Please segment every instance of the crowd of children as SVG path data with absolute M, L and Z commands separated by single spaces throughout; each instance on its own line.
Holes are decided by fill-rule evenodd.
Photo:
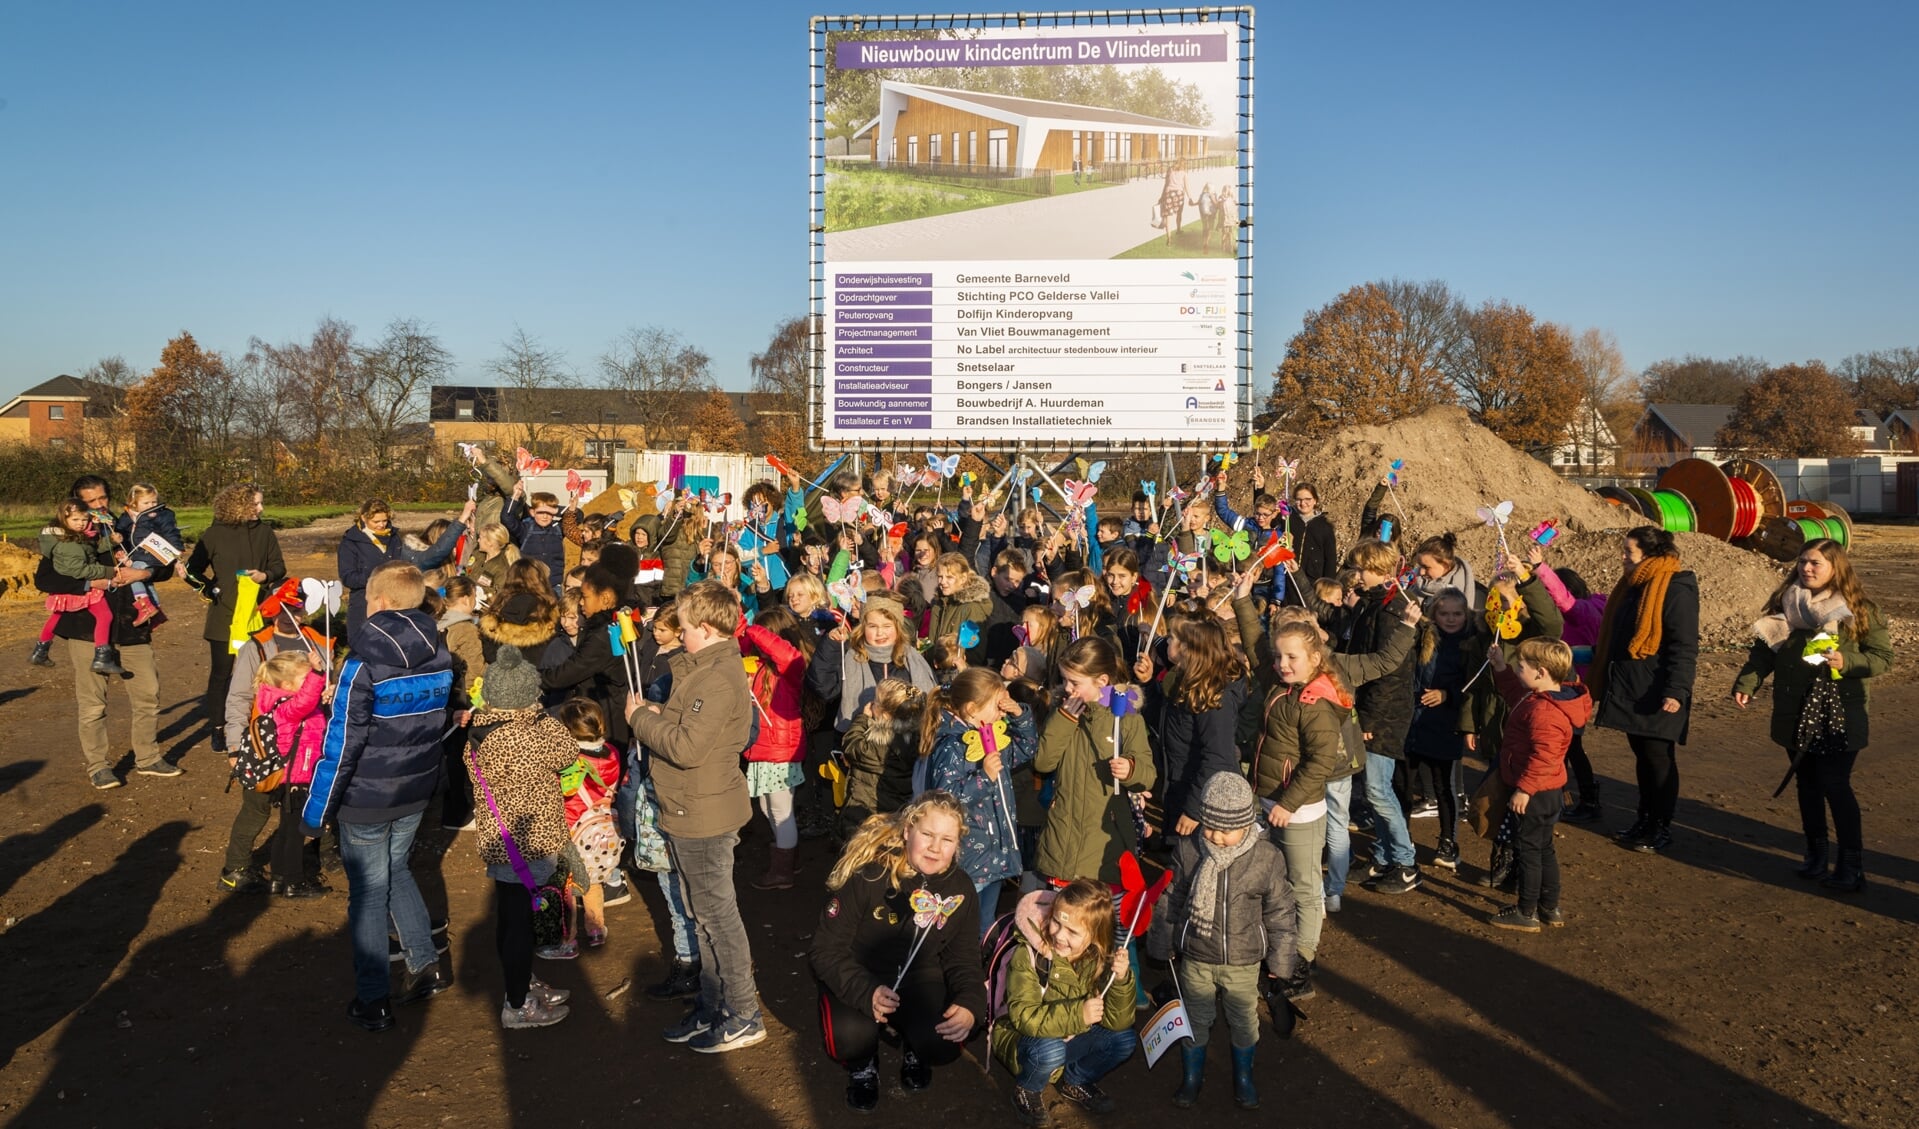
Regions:
M 758 807 L 771 847 L 756 889 L 795 887 L 802 836 L 844 843 L 812 953 L 827 1053 L 849 1070 L 848 1103 L 869 1110 L 877 1102 L 876 1034 L 889 1024 L 905 1038 L 902 1084 L 916 1091 L 977 1027 L 1014 1078 L 1014 1107 L 1027 1124 L 1047 1124 L 1046 1088 L 1094 1112 L 1112 1107 L 1097 1081 L 1135 1052 L 1134 1007 L 1179 993 L 1191 1024 L 1175 1105 L 1198 1102 L 1211 1023 L 1223 1008 L 1231 1034 L 1235 1102 L 1258 1106 L 1252 1066 L 1261 1010 L 1288 1031 L 1345 892 L 1355 828 L 1371 834 L 1362 888 L 1386 896 L 1417 890 L 1427 865 L 1460 870 L 1462 821 L 1489 840 L 1482 883 L 1515 892 L 1491 925 L 1530 933 L 1566 923 L 1552 825 L 1601 811 L 1580 735 L 1612 698 L 1586 689 L 1592 647 L 1628 665 L 1675 646 L 1688 625 L 1665 593 L 1697 591 L 1656 537 L 1632 531 L 1621 590 L 1655 575 L 1659 587 L 1609 604 L 1534 543 L 1485 563 L 1483 588 L 1449 533 L 1416 542 L 1369 506 L 1373 535 L 1338 554 L 1316 488 L 1300 482 L 1276 497 L 1259 474 L 1248 519 L 1226 505 L 1227 470 L 1217 464 L 1189 498 L 1134 494 L 1130 519 L 1099 519 L 1086 496 L 1017 510 L 968 484 L 954 509 L 912 504 L 914 486 L 847 475 L 751 484 L 730 520 L 694 494 L 662 495 L 663 513 L 584 515 L 575 498 L 520 493 L 420 579 L 422 616 L 381 620 L 394 605 L 371 600 L 353 643 L 438 626 L 429 640 L 383 639 L 390 677 L 445 671 L 444 724 L 428 771 L 444 781 L 444 825 L 477 831 L 496 906 L 504 1027 L 544 1026 L 566 1017 L 565 994 L 533 976 L 534 959 L 569 960 L 607 939 L 606 907 L 628 900 L 627 873 L 656 874 L 670 919 L 671 968 L 649 997 L 691 1001 L 664 1038 L 709 1053 L 747 1047 L 766 1037 L 733 872 L 734 849 Z M 316 830 L 344 773 L 321 698 L 333 660 L 315 651 L 289 596 L 259 634 L 238 722 L 269 715 L 288 768 L 281 803 Z M 297 839 L 276 839 L 269 885 L 247 863 L 267 808 L 248 798 L 228 852 L 228 888 L 315 895 Z M 91 514 L 63 512 L 47 548 L 63 571 L 90 567 L 60 545 L 109 536 Z M 1831 797 L 1847 851 L 1858 837 L 1838 779 L 1814 774 L 1806 810 Z M 392 535 L 378 506 L 341 551 L 362 566 Z M 1626 845 L 1662 850 L 1671 808 L 1645 808 Z M 404 938 L 409 974 L 401 1002 L 433 994 L 416 939 Z M 1652 708 L 1691 696 L 1691 666 L 1661 676 Z M 1470 751 L 1492 766 L 1469 803 L 1460 767 Z M 1875 650 L 1839 652 L 1867 674 L 1884 668 Z M 1789 601 L 1780 638 L 1817 618 Z M 359 571 L 369 600 L 392 560 Z M 1146 875 L 1171 880 L 1154 915 Z M 359 1018 L 379 1010 L 363 971 Z

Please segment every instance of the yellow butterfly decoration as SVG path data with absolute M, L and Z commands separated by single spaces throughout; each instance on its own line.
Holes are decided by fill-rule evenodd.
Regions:
M 962 735 L 966 751 L 966 759 L 970 762 L 980 762 L 988 755 L 999 751 L 1008 740 L 1008 731 L 1005 721 L 995 721 L 990 727 L 983 726 L 970 728 Z
M 1252 449 L 1256 451 L 1261 451 L 1266 448 L 1270 441 L 1270 435 L 1266 434 L 1257 434 L 1249 437 L 1249 444 Z
M 1496 588 L 1488 592 L 1485 605 L 1485 615 L 1487 624 L 1502 639 L 1516 638 L 1521 630 L 1519 601 L 1508 603 Z

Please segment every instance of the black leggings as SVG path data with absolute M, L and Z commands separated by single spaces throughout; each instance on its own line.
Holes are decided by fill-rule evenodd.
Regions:
M 1668 825 L 1674 817 L 1679 793 L 1680 779 L 1676 761 L 1676 745 L 1673 741 L 1638 735 L 1628 735 L 1628 743 L 1635 756 L 1639 791 L 1639 815 Z
M 1439 823 L 1439 840 L 1456 840 L 1458 821 L 1458 775 L 1459 761 L 1427 758 L 1413 753 L 1408 759 L 1415 773 L 1427 783 L 1429 795 L 1436 803 Z
M 963 1044 L 946 1040 L 935 1030 L 949 1004 L 949 991 L 937 965 L 929 965 L 929 975 L 910 975 L 900 988 L 901 1006 L 888 1017 L 888 1023 L 922 1062 L 935 1067 L 949 1064 L 959 1057 Z M 850 1070 L 857 1070 L 872 1062 L 876 1056 L 880 1030 L 866 1001 L 857 1006 L 842 1001 L 822 984 L 819 989 L 819 1009 L 823 1042 L 827 1055 Z
M 518 881 L 506 882 L 496 880 L 496 945 L 505 980 L 504 996 L 507 1004 L 515 1008 L 524 1007 L 531 980 L 534 945 L 533 911 L 528 889 Z
M 1581 804 L 1596 801 L 1597 791 L 1592 765 L 1583 747 L 1583 731 L 1575 731 L 1567 755 L 1567 763 L 1577 789 Z
M 461 827 L 471 821 L 475 814 L 470 773 L 465 759 L 468 731 L 466 727 L 458 727 L 442 743 L 444 771 L 442 781 L 443 792 L 442 821 L 446 827 Z
M 234 655 L 226 640 L 208 640 L 210 663 L 206 692 L 203 701 L 203 715 L 212 727 L 212 750 L 223 755 L 228 749 L 225 721 L 225 704 L 232 678 Z
M 1841 849 L 1863 850 L 1860 808 L 1849 779 L 1859 750 L 1804 757 L 1795 777 L 1803 829 L 1810 840 L 1825 840 L 1827 835 L 1826 808 L 1830 807 L 1838 844 Z

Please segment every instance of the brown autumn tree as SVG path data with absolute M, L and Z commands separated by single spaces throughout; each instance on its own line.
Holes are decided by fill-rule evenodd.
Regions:
M 1750 356 L 1716 359 L 1690 354 L 1682 358 L 1661 360 L 1648 367 L 1640 379 L 1640 392 L 1643 403 L 1720 404 L 1736 403 L 1745 390 L 1765 372 L 1767 367 L 1764 361 Z
M 745 426 L 735 411 L 732 400 L 722 391 L 715 389 L 700 397 L 692 413 L 689 426 L 693 438 L 689 449 L 722 452 L 742 451 L 745 437 Z
M 219 352 L 203 349 L 189 332 L 183 332 L 164 346 L 159 365 L 126 392 L 126 425 L 133 436 L 141 465 L 158 479 L 163 492 L 182 497 L 206 498 L 223 486 L 229 473 L 237 470 L 234 436 L 242 387 Z
M 1476 421 L 1516 447 L 1539 452 L 1563 441 L 1578 409 L 1582 380 L 1574 355 L 1572 336 L 1561 326 L 1537 321 L 1526 308 L 1502 301 L 1488 301 L 1466 316 L 1466 332 L 1454 377 L 1460 400 Z
M 1718 446 L 1754 457 L 1793 458 L 1849 457 L 1857 455 L 1863 446 L 1850 430 L 1856 423 L 1856 401 L 1846 380 L 1828 370 L 1821 361 L 1770 368 L 1742 394 L 1733 413 L 1717 435 Z
M 1839 363 L 1838 373 L 1852 384 L 1855 398 L 1860 406 L 1882 416 L 1893 411 L 1919 408 L 1919 347 L 1904 347 L 1851 355 Z
M 1290 340 L 1262 418 L 1286 430 L 1310 433 L 1358 423 L 1382 423 L 1451 401 L 1452 391 L 1440 366 L 1441 358 L 1429 355 L 1407 333 L 1407 322 L 1379 284 L 1367 283 L 1349 290 L 1324 307 L 1307 315 L 1302 331 Z
M 766 349 L 750 358 L 754 392 L 776 398 L 761 410 L 760 437 L 768 453 L 773 453 L 806 475 L 822 470 L 830 459 L 808 450 L 808 402 L 811 385 L 811 352 L 813 345 L 807 316 L 797 316 L 781 321 L 773 330 Z

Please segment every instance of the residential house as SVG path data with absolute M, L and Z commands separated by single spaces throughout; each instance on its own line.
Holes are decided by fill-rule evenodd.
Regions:
M 702 451 L 710 446 L 693 427 L 697 409 L 708 394 L 702 391 L 668 391 L 638 394 L 618 389 L 592 388 L 519 389 L 510 387 L 434 385 L 429 394 L 429 421 L 434 449 L 442 456 L 453 454 L 455 444 L 466 443 L 489 447 L 523 447 L 551 461 L 610 466 L 615 450 L 651 448 Z M 745 446 L 757 450 L 758 434 L 774 416 L 786 414 L 780 397 L 760 393 L 726 392 L 726 398 L 746 429 Z
M 103 435 L 120 411 L 122 391 L 104 383 L 62 374 L 20 393 L 0 408 L 0 443 L 19 443 L 52 448 L 101 449 L 112 444 L 111 438 Z
M 1648 404 L 1619 458 L 1619 468 L 1623 471 L 1655 471 L 1684 458 L 1694 457 L 1716 462 L 1722 459 L 1716 436 L 1733 414 L 1734 404 L 1677 404 Z
M 1541 453 L 1541 457 L 1560 474 L 1595 474 L 1615 468 L 1620 454 L 1620 445 L 1601 411 L 1595 410 L 1588 399 L 1582 397 L 1572 421 L 1568 424 L 1562 441 Z

